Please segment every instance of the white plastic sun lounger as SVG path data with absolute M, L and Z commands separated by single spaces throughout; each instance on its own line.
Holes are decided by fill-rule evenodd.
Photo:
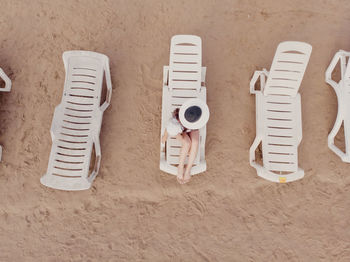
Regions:
M 1 93 L 2 92 L 7 92 L 11 91 L 11 85 L 12 85 L 11 81 L 8 76 L 4 73 L 4 72 L 0 67 L 0 78 L 4 81 L 5 85 L 3 88 L 0 88 Z M 0 162 L 2 158 L 2 148 L 0 145 Z
M 298 146 L 302 138 L 301 108 L 300 95 L 298 91 L 311 54 L 312 48 L 310 44 L 299 42 L 281 42 L 277 48 L 270 72 L 265 69 L 262 71 L 256 71 L 250 83 L 250 93 L 256 95 L 256 137 L 250 149 L 250 163 L 257 171 L 258 176 L 262 177 L 270 181 L 283 183 L 294 181 L 300 179 L 304 176 L 304 171 L 298 167 Z M 255 152 L 261 142 L 262 146 L 262 155 L 263 167 L 255 159 Z M 260 90 L 255 90 L 255 83 L 260 77 Z
M 56 107 L 51 127 L 52 147 L 47 172 L 40 180 L 42 184 L 52 188 L 63 190 L 82 190 L 89 189 L 99 170 L 101 158 L 101 152 L 99 138 L 103 113 L 110 104 L 112 89 L 108 57 L 99 53 L 84 51 L 68 51 L 63 53 L 63 59 L 66 72 L 66 76 L 62 100 L 60 104 Z M 101 97 L 104 75 L 107 89 L 106 101 L 101 105 Z M 96 155 L 93 169 L 89 170 L 93 147 Z
M 328 137 L 328 147 L 336 154 L 341 158 L 343 162 L 350 163 L 350 142 L 349 140 L 350 136 L 349 132 L 350 110 L 350 105 L 349 101 L 350 95 L 350 66 L 349 62 L 350 52 L 339 50 L 335 55 L 326 71 L 325 78 L 327 83 L 332 86 L 336 94 L 338 102 L 338 112 L 336 120 L 333 128 L 330 133 Z M 344 126 L 345 148 L 345 153 L 335 145 L 334 140 L 343 122 Z M 340 70 L 341 78 L 338 83 L 332 79 L 332 74 L 339 61 L 340 63 Z
M 200 37 L 191 35 L 177 35 L 172 37 L 171 41 L 170 58 L 169 66 L 164 66 L 163 75 L 163 89 L 162 112 L 161 137 L 163 135 L 168 121 L 172 117 L 172 113 L 175 109 L 180 107 L 186 100 L 193 98 L 198 98 L 206 102 L 206 87 L 204 85 L 205 80 L 206 68 L 202 66 L 202 46 Z M 160 158 L 160 169 L 165 172 L 175 175 L 177 174 L 177 166 L 179 163 L 179 158 L 181 147 L 181 143 L 174 138 L 169 137 L 165 145 L 161 143 Z M 197 157 L 191 170 L 191 175 L 197 174 L 206 171 L 205 148 L 206 130 L 206 126 L 200 129 L 200 142 Z

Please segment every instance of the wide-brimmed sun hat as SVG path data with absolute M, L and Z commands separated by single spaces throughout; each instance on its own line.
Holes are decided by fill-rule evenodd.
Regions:
M 190 99 L 188 100 L 180 107 L 179 116 L 180 121 L 183 126 L 188 129 L 199 129 L 205 126 L 209 119 L 209 115 L 210 115 L 208 106 L 207 105 L 203 100 L 199 99 L 195 98 L 197 99 Z

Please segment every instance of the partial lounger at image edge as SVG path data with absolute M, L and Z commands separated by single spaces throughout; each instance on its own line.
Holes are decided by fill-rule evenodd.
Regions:
M 111 100 L 112 88 L 108 57 L 102 54 L 86 51 L 68 51 L 63 53 L 63 59 L 66 72 L 64 89 L 61 103 L 56 107 L 51 126 L 52 147 L 49 160 L 47 172 L 40 180 L 43 185 L 53 188 L 63 190 L 82 190 L 89 189 L 99 170 L 101 158 L 101 151 L 99 138 L 103 113 L 109 105 Z M 107 93 L 105 102 L 100 106 L 104 76 L 106 81 Z M 91 171 L 90 164 L 93 148 L 96 156 Z
M 202 66 L 202 45 L 200 37 L 191 35 L 177 35 L 172 37 L 171 41 L 170 56 L 170 61 L 169 66 L 164 66 L 163 75 L 162 117 L 161 130 L 161 136 L 163 135 L 168 121 L 172 117 L 172 113 L 175 109 L 180 107 L 188 100 L 194 98 L 198 98 L 206 102 L 206 87 L 202 85 L 205 81 L 206 68 Z M 165 145 L 161 143 L 160 148 L 160 169 L 163 171 L 173 175 L 177 175 L 177 166 L 179 162 L 179 158 L 181 147 L 181 143 L 175 138 L 169 137 Z M 199 148 L 195 162 L 191 170 L 191 175 L 198 174 L 206 171 L 205 149 L 206 129 L 206 125 L 200 129 L 200 135 Z
M 301 142 L 302 136 L 301 108 L 300 95 L 298 91 L 310 57 L 312 49 L 311 45 L 301 42 L 288 41 L 280 43 L 276 51 L 271 68 L 270 73 L 265 69 L 255 72 L 250 83 L 250 93 L 256 95 L 256 137 L 250 149 L 250 163 L 257 171 L 258 176 L 262 177 L 270 181 L 283 183 L 297 180 L 303 178 L 305 172 L 298 165 L 298 146 Z M 255 153 L 260 143 L 262 144 L 262 166 L 255 160 Z M 255 84 L 260 77 L 260 90 L 255 90 Z
M 9 78 L 1 68 L 0 69 L 0 77 L 5 83 L 5 84 L 4 88 L 0 88 L 0 91 L 3 92 L 7 92 L 11 91 L 11 88 L 12 84 L 10 79 Z
M 1 68 L 0 69 L 0 78 L 4 81 L 5 85 L 2 89 L 1 87 L 0 90 L 2 92 L 7 92 L 11 91 L 12 82 L 11 81 L 9 78 Z M 2 158 L 2 148 L 0 145 L 0 162 Z
M 332 86 L 336 94 L 338 103 L 338 110 L 336 120 L 334 125 L 328 137 L 328 147 L 336 154 L 341 158 L 343 162 L 350 163 L 350 151 L 349 153 L 350 145 L 350 136 L 349 132 L 350 110 L 350 69 L 349 61 L 350 53 L 342 50 L 339 50 L 335 55 L 326 71 L 325 75 L 325 79 L 328 84 Z M 342 122 L 344 126 L 345 148 L 345 153 L 339 148 L 335 145 L 334 140 L 341 127 Z M 337 82 L 332 79 L 332 74 L 339 61 L 340 63 L 340 80 L 341 81 Z

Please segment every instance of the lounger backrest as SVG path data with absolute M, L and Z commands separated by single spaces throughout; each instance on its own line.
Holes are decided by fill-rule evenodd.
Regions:
M 276 51 L 270 71 L 263 93 L 265 95 L 285 95 L 295 97 L 298 92 L 304 74 L 311 54 L 312 49 L 311 45 L 301 42 L 289 41 L 280 43 Z
M 177 35 L 171 38 L 170 60 L 169 69 L 169 86 L 170 90 L 177 89 L 194 89 L 198 91 L 200 90 L 201 86 L 202 49 L 201 38 L 197 36 L 181 35 Z
M 48 169 L 48 173 L 56 176 L 72 178 L 77 178 L 86 177 L 88 173 L 94 136 L 98 135 L 100 124 L 94 121 L 101 121 L 99 113 L 100 108 L 101 95 L 105 64 L 108 64 L 108 58 L 104 55 L 92 52 L 76 51 L 68 51 L 63 54 L 63 58 L 66 71 L 66 76 L 62 101 L 58 107 L 59 111 L 55 117 L 53 123 L 55 132 Z
M 64 93 L 62 99 L 62 103 L 72 104 L 79 103 L 76 105 L 84 107 L 85 106 L 90 108 L 87 110 L 94 110 L 100 106 L 101 95 L 104 70 L 107 57 L 101 54 L 93 56 L 89 55 L 84 55 L 84 51 L 67 51 L 63 55 L 66 73 L 66 77 L 64 89 Z

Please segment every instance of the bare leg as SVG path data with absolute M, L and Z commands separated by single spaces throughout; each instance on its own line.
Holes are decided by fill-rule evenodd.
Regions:
M 184 183 L 190 182 L 189 181 L 191 177 L 191 169 L 195 159 L 197 155 L 199 142 L 199 130 L 194 130 L 189 133 L 189 135 L 191 139 L 191 148 L 190 150 L 188 163 L 185 172 L 184 179 Z
M 182 147 L 180 153 L 179 161 L 177 178 L 180 184 L 181 183 L 183 182 L 184 168 L 184 163 L 187 155 L 190 148 L 191 142 L 190 137 L 186 134 L 179 134 L 175 137 L 182 142 Z

